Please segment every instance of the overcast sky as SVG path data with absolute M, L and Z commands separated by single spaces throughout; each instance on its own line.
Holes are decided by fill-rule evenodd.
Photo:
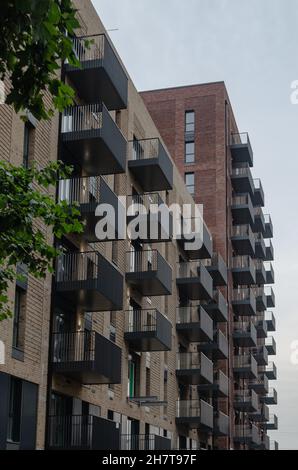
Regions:
M 292 341 L 298 340 L 298 320 L 297 311 L 298 289 L 298 208 L 297 149 L 298 105 L 290 104 L 291 82 L 298 79 L 298 0 L 175 0 L 92 0 L 107 29 L 120 28 L 110 34 L 137 88 L 141 90 L 225 80 L 240 130 L 249 132 L 254 151 L 254 177 L 261 177 L 266 197 L 266 211 L 272 215 L 274 226 L 275 269 L 276 281 L 275 285 L 278 353 L 275 359 L 278 369 L 278 382 L 270 382 L 278 391 L 279 405 L 270 407 L 270 411 L 279 415 L 279 430 L 271 433 L 272 438 L 279 441 L 280 449 L 298 449 L 298 365 L 292 365 L 290 359 Z

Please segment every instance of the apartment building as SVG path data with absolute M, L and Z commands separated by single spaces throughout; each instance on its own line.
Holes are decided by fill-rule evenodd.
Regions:
M 272 263 L 274 256 L 272 241 L 273 229 L 270 215 L 264 212 L 265 198 L 261 181 L 252 176 L 253 152 L 248 134 L 239 131 L 224 82 L 214 83 L 143 92 L 142 97 L 183 178 L 188 189 L 196 202 L 204 205 L 204 218 L 212 234 L 214 252 L 221 256 L 228 269 L 228 283 L 219 289 L 228 305 L 228 322 L 220 324 L 220 329 L 228 338 L 229 358 L 224 360 L 213 355 L 214 367 L 224 371 L 228 375 L 230 384 L 229 397 L 223 398 L 210 395 L 214 409 L 224 401 L 230 424 L 230 448 L 241 449 L 278 449 L 278 443 L 271 441 L 266 431 L 277 429 L 277 416 L 269 412 L 269 405 L 277 404 L 277 392 L 268 384 L 276 378 L 276 367 L 272 359 L 276 352 L 276 344 L 272 334 L 275 330 L 275 316 L 271 309 L 276 306 L 273 288 L 274 274 Z
M 65 63 L 60 76 L 76 90 L 75 104 L 48 122 L 36 123 L 30 115 L 26 124 L 6 105 L 0 106 L 0 141 L 1 157 L 18 165 L 36 162 L 41 165 L 59 158 L 75 168 L 70 179 L 57 182 L 56 197 L 79 205 L 85 228 L 83 234 L 66 236 L 59 244 L 64 251 L 56 261 L 55 275 L 39 281 L 28 275 L 26 281 L 11 286 L 10 296 L 14 306 L 14 318 L 0 323 L 0 339 L 5 343 L 5 361 L 0 370 L 0 449 L 105 449 L 140 450 L 260 448 L 270 448 L 266 430 L 276 427 L 277 418 L 268 419 L 268 405 L 276 403 L 276 392 L 268 390 L 268 380 L 277 376 L 275 366 L 267 363 L 267 356 L 275 352 L 275 342 L 266 332 L 275 330 L 275 317 L 266 311 L 267 306 L 274 306 L 273 290 L 266 294 L 262 286 L 274 282 L 273 267 L 265 268 L 264 262 L 273 258 L 272 244 L 266 245 L 272 236 L 272 223 L 262 212 L 264 197 L 262 187 L 251 177 L 252 153 L 249 142 L 241 141 L 223 83 L 138 94 L 91 1 L 75 1 L 81 28 L 73 40 L 74 48 L 82 65 L 79 70 Z M 152 211 L 152 204 L 169 208 L 174 203 L 194 207 L 196 202 L 204 205 L 204 220 L 200 246 L 188 249 L 189 233 L 197 236 L 195 219 L 181 221 L 189 229 L 177 240 L 172 234 L 174 215 L 169 213 L 170 226 Z M 148 231 L 133 239 L 130 232 L 124 238 L 118 219 L 129 226 L 142 205 L 147 209 L 146 221 L 157 220 L 158 240 Z M 104 223 L 104 214 L 94 213 L 100 203 L 114 207 L 116 218 Z M 111 235 L 108 240 L 98 240 L 94 229 L 101 222 Z M 58 244 L 49 230 L 47 236 L 50 243 Z M 125 205 L 132 206 L 132 212 L 125 212 Z M 92 45 L 84 47 L 87 36 Z

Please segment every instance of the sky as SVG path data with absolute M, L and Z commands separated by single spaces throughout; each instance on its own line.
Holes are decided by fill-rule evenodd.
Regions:
M 278 441 L 281 449 L 298 449 L 298 356 L 291 357 L 291 344 L 298 339 L 297 295 L 298 291 L 298 210 L 298 165 L 297 150 L 298 104 L 291 104 L 291 83 L 298 78 L 298 0 L 184 0 L 92 0 L 107 29 L 119 29 L 109 33 L 126 67 L 138 90 L 143 90 L 225 80 L 239 128 L 243 132 L 248 130 L 254 152 L 254 177 L 260 177 L 265 191 L 266 212 L 271 214 L 274 226 L 275 272 L 276 282 L 274 288 L 276 299 L 275 316 L 277 320 L 277 331 L 275 335 L 278 347 L 277 355 L 274 359 L 278 369 L 278 380 L 270 383 L 278 390 L 278 406 L 270 406 L 270 413 L 279 414 L 279 430 L 271 433 L 272 439 Z

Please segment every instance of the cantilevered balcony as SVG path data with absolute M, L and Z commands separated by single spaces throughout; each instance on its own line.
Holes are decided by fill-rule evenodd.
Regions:
M 176 329 L 179 334 L 185 338 L 190 342 L 212 341 L 213 337 L 213 322 L 202 306 L 189 306 L 187 307 L 178 307 L 176 313 Z
M 254 412 L 249 414 L 249 419 L 254 422 L 259 423 L 265 423 L 269 421 L 269 408 L 267 405 L 263 404 L 258 408 L 258 410 Z
M 274 269 L 271 262 L 266 262 L 265 264 L 266 280 L 266 284 L 274 284 L 275 282 L 275 276 Z
M 173 164 L 168 154 L 159 138 L 152 138 L 148 139 L 128 141 L 128 167 L 134 177 L 146 192 L 153 191 L 171 190 L 173 187 Z
M 148 250 L 138 251 L 132 250 L 127 253 L 127 257 L 126 280 L 128 284 L 139 291 L 144 296 L 155 296 L 170 295 L 172 292 L 172 270 L 170 266 L 161 254 L 156 250 Z
M 238 257 L 233 257 L 232 262 L 232 272 L 234 284 L 239 285 L 248 285 L 256 283 L 256 270 L 255 261 L 249 256 L 236 256 Z
M 259 232 L 255 234 L 255 257 L 264 260 L 266 260 L 266 248 L 265 241 L 261 232 Z
M 270 414 L 269 419 L 269 420 L 265 425 L 267 430 L 277 430 L 278 428 L 278 417 L 274 414 Z
M 263 234 L 265 231 L 265 220 L 262 207 L 261 209 L 259 206 L 254 208 L 254 232 L 260 232 Z
M 261 443 L 261 436 L 259 432 L 258 427 L 254 425 L 249 425 L 244 424 L 240 425 L 235 425 L 234 432 L 234 441 L 235 443 L 245 445 L 252 449 L 259 447 Z
M 228 358 L 229 356 L 229 348 L 228 341 L 225 335 L 219 330 L 215 332 L 214 336 L 213 341 L 209 342 L 205 342 L 201 343 L 198 345 L 198 349 L 204 352 L 211 353 L 212 353 L 212 358 L 215 360 L 223 360 Z
M 273 245 L 271 239 L 265 239 L 265 260 L 268 261 L 274 261 L 274 250 Z
M 71 82 L 77 90 L 80 97 L 89 103 L 103 101 L 110 110 L 117 110 L 127 108 L 128 83 L 128 79 L 123 67 L 118 58 L 108 38 L 105 34 L 99 34 L 97 35 L 77 37 L 73 38 L 73 50 L 81 65 L 79 68 L 64 62 L 64 69 Z
M 232 245 L 236 255 L 244 255 L 255 256 L 255 236 L 250 226 L 248 225 L 241 225 L 237 226 L 233 226 L 231 236 Z
M 234 344 L 235 346 L 244 347 L 255 347 L 257 344 L 257 332 L 255 327 L 253 323 L 251 322 L 244 321 L 242 322 L 234 322 L 233 329 L 233 338 Z
M 251 171 L 248 165 L 244 164 L 240 167 L 233 167 L 231 177 L 232 187 L 235 193 L 240 194 L 249 193 L 252 198 L 254 195 L 254 184 L 252 176 Z
M 119 449 L 120 436 L 119 431 L 115 422 L 95 416 L 89 415 L 52 415 L 48 417 L 48 437 L 47 448 L 51 450 L 107 450 L 105 449 L 115 450 Z
M 213 299 L 208 303 L 204 304 L 204 308 L 210 316 L 215 322 L 227 322 L 228 320 L 228 306 L 227 301 L 223 295 L 219 290 L 215 290 L 213 294 Z
M 156 309 L 132 309 L 127 311 L 126 310 L 125 321 L 125 329 L 124 338 L 129 344 L 131 349 L 140 352 L 147 351 L 169 351 L 171 348 L 172 326 L 169 320 L 161 313 Z
M 245 378 L 249 379 L 256 378 L 258 374 L 258 368 L 257 363 L 253 356 L 249 354 L 250 355 L 244 355 L 234 356 L 233 365 L 234 375 L 239 377 L 241 378 Z
M 246 163 L 252 167 L 253 165 L 253 153 L 248 133 L 232 133 L 231 136 L 230 148 L 234 164 L 236 165 L 240 163 Z
M 257 378 L 250 379 L 249 384 L 248 382 L 248 387 L 250 390 L 254 390 L 257 394 L 263 395 L 269 392 L 269 382 L 267 376 L 263 374 L 259 374 Z
M 199 300 L 208 300 L 212 299 L 213 293 L 213 282 L 212 278 L 205 267 L 199 262 L 183 262 L 177 264 L 177 277 L 176 282 L 182 299 Z
M 201 217 L 183 218 L 174 219 L 174 225 L 176 222 L 176 227 L 174 227 L 174 233 L 176 233 L 177 241 L 187 255 L 188 259 L 193 260 L 201 259 L 206 260 L 211 258 L 213 253 L 213 242 L 211 234 L 202 218 Z
M 265 346 L 267 350 L 269 355 L 276 355 L 276 342 L 273 336 L 268 336 L 265 340 Z
M 257 338 L 261 338 L 263 339 L 267 337 L 268 327 L 267 323 L 264 316 L 264 313 L 263 313 L 259 315 L 258 314 L 255 320 L 255 325 L 257 332 Z
M 220 411 L 216 412 L 215 413 L 214 420 L 214 424 L 213 435 L 217 437 L 229 436 L 229 416 Z
M 59 181 L 58 192 L 58 197 L 59 201 L 66 201 L 70 206 L 77 204 L 81 213 L 81 217 L 84 227 L 83 237 L 87 242 L 91 243 L 99 241 L 107 241 L 116 240 L 119 234 L 118 229 L 118 222 L 120 213 L 124 214 L 124 209 L 115 193 L 110 188 L 106 182 L 98 175 L 93 177 L 85 177 L 68 179 Z M 105 221 L 107 218 L 104 214 L 96 217 L 95 212 L 98 205 L 108 205 L 114 210 L 114 216 L 111 214 L 104 230 L 107 238 L 97 238 L 95 231 L 96 223 L 105 216 Z
M 214 287 L 222 286 L 226 286 L 227 284 L 227 266 L 225 262 L 222 257 L 218 254 L 213 254 L 211 259 L 206 259 L 201 261 L 202 264 L 204 264 L 211 276 L 213 280 L 213 283 Z
M 267 308 L 274 308 L 275 306 L 275 296 L 274 292 L 272 288 L 267 286 L 266 288 L 265 286 L 265 294 L 267 302 Z
M 268 332 L 275 332 L 276 330 L 276 322 L 275 317 L 273 313 L 274 312 L 266 311 L 265 314 L 265 320 L 267 324 L 267 328 Z
M 173 218 L 171 212 L 158 193 L 147 193 L 142 195 L 136 194 L 127 196 L 127 216 L 128 230 L 131 234 L 133 239 L 135 239 L 134 235 L 137 234 L 137 239 L 143 243 L 152 243 L 169 242 L 172 240 L 173 226 Z
M 252 390 L 236 390 L 234 393 L 234 406 L 235 410 L 245 412 L 253 412 L 258 410 L 259 406 L 259 398 L 257 394 Z
M 278 398 L 276 389 L 272 388 L 270 388 L 268 394 L 260 398 L 261 402 L 267 405 L 277 405 L 278 401 Z
M 270 443 L 269 450 L 277 451 L 279 450 L 279 446 L 278 442 L 271 440 L 270 439 Z
M 251 289 L 253 290 L 256 300 L 256 305 L 257 311 L 262 312 L 266 310 L 267 306 L 267 301 L 264 288 L 263 286 L 261 287 L 255 287 Z
M 260 371 L 266 375 L 269 381 L 270 380 L 276 380 L 277 378 L 277 370 L 276 366 L 274 362 L 269 362 L 268 365 L 263 367 Z
M 198 384 L 197 389 L 201 397 L 206 396 L 210 397 L 209 396 L 211 391 L 213 395 L 213 396 L 219 398 L 217 397 L 223 398 L 228 397 L 229 393 L 229 378 L 220 370 L 219 370 L 214 373 L 214 377 L 213 384 L 207 384 L 202 383 Z
M 261 443 L 260 450 L 267 450 L 265 451 L 271 450 L 270 447 L 270 437 L 268 435 L 264 434 L 261 437 Z
M 85 311 L 93 312 L 98 311 L 121 310 L 123 305 L 123 277 L 116 267 L 108 261 L 98 252 L 91 251 L 89 252 L 69 252 L 61 255 L 57 258 L 56 267 L 56 291 L 65 297 L 69 302 Z
M 54 372 L 67 376 L 82 384 L 117 384 L 121 383 L 121 349 L 112 342 L 94 331 L 80 331 L 82 332 L 58 333 L 53 333 L 52 342 L 52 368 Z
M 264 191 L 262 185 L 262 184 L 260 179 L 254 179 L 254 194 L 252 200 L 254 207 L 259 206 L 263 207 L 265 203 Z
M 255 259 L 256 269 L 256 284 L 259 285 L 263 285 L 267 283 L 267 278 L 265 266 L 263 260 L 259 259 L 257 259 L 256 261 Z
M 251 353 L 252 353 L 255 360 L 256 360 L 257 364 L 263 366 L 268 364 L 268 352 L 266 347 L 264 346 L 258 346 L 256 347 L 251 349 Z
M 65 109 L 62 116 L 61 133 L 63 158 L 67 162 L 73 163 L 73 159 L 79 165 L 90 175 L 124 173 L 126 169 L 126 151 L 127 145 L 126 140 L 104 104 L 99 103 L 89 105 L 73 106 Z
M 176 375 L 180 383 L 184 384 L 193 385 L 197 385 L 201 383 L 213 384 L 213 364 L 203 353 L 199 352 L 187 352 L 185 353 L 177 353 L 177 358 Z
M 272 217 L 268 214 L 264 214 L 265 221 L 265 225 L 264 238 L 273 238 L 273 224 L 271 218 Z
M 122 434 L 121 437 L 120 446 L 120 450 L 129 451 L 143 451 L 166 450 L 171 450 L 171 439 L 155 434 Z
M 237 195 L 232 198 L 232 203 L 231 208 L 233 220 L 234 225 L 238 225 L 249 224 L 252 226 L 254 225 L 254 209 L 252 204 L 250 194 L 245 194 L 243 195 Z
M 237 288 L 239 289 L 234 289 L 232 299 L 232 303 L 234 314 L 240 316 L 252 316 L 256 315 L 256 298 L 253 289 L 243 288 Z
M 213 407 L 206 402 L 202 400 L 181 400 L 177 402 L 177 411 L 176 424 L 185 426 L 186 428 L 193 429 L 198 429 L 201 431 L 211 432 L 213 428 L 213 424 L 214 412 Z

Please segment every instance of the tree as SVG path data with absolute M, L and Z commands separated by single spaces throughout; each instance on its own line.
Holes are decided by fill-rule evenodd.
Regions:
M 62 62 L 66 60 L 71 64 L 79 67 L 80 65 L 73 50 L 71 37 L 79 24 L 75 16 L 76 12 L 70 0 L 5 0 L 1 2 L 0 15 L 0 79 L 9 76 L 11 88 L 6 100 L 6 104 L 11 104 L 16 112 L 28 110 L 38 119 L 47 119 L 51 117 L 55 109 L 61 112 L 65 107 L 73 104 L 74 90 L 60 80 L 58 74 Z M 46 91 L 52 95 L 52 105 L 50 109 L 46 108 L 43 98 Z
M 79 219 L 80 212 L 76 206 L 70 205 L 65 201 L 56 201 L 55 195 L 48 190 L 57 183 L 58 178 L 67 178 L 72 171 L 72 167 L 65 167 L 60 161 L 48 164 L 45 169 L 16 167 L 8 163 L 0 162 L 0 299 L 0 321 L 12 315 L 7 294 L 9 285 L 16 277 L 16 267 L 19 262 L 27 266 L 28 272 L 37 277 L 44 277 L 47 271 L 52 272 L 53 261 L 60 252 L 52 245 L 47 243 L 46 236 L 39 227 L 38 220 L 42 221 L 46 226 L 51 227 L 54 235 L 59 239 L 65 234 L 82 232 L 83 226 Z

